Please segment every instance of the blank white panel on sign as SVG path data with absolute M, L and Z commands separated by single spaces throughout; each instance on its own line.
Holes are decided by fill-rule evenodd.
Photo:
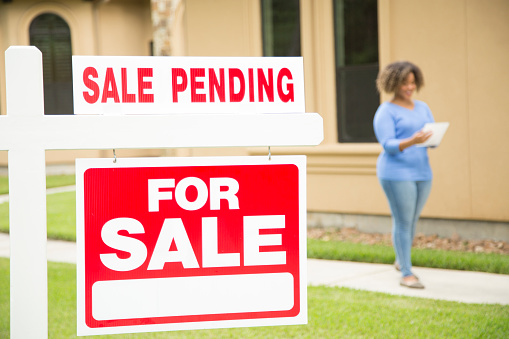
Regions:
M 269 273 L 265 274 L 254 274 L 219 276 L 209 276 L 145 279 L 104 281 L 96 282 L 92 287 L 93 308 L 92 312 L 95 319 L 100 320 L 116 320 L 121 319 L 210 314 L 221 314 L 247 312 L 261 312 L 289 310 L 294 306 L 294 281 L 291 273 Z M 239 290 L 239 286 L 246 287 Z

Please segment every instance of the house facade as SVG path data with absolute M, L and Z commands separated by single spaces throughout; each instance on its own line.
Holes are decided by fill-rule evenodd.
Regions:
M 63 98 L 70 89 L 65 84 L 71 80 L 66 74 L 70 55 L 263 56 L 301 55 L 304 59 L 306 112 L 317 112 L 323 117 L 325 138 L 321 145 L 314 147 L 272 148 L 272 154 L 306 154 L 308 158 L 308 207 L 311 224 L 319 226 L 334 225 L 364 227 L 383 232 L 390 228 L 389 209 L 376 176 L 376 160 L 381 150 L 372 132 L 372 118 L 379 103 L 390 98 L 376 92 L 374 80 L 379 69 L 392 61 L 409 60 L 420 66 L 425 76 L 425 85 L 415 97 L 430 106 L 436 121 L 448 121 L 450 126 L 441 146 L 429 152 L 434 175 L 433 190 L 423 212 L 423 224 L 429 233 L 448 235 L 457 232 L 466 236 L 509 240 L 509 132 L 509 107 L 505 99 L 509 90 L 509 2 L 505 0 L 365 0 L 111 0 L 107 1 L 59 0 L 47 1 L 25 0 L 3 0 L 0 4 L 0 46 L 4 52 L 10 45 L 37 45 L 43 51 L 46 113 L 69 114 L 72 100 Z M 151 150 L 118 150 L 116 156 L 170 156 L 259 155 L 268 153 L 262 148 L 197 149 Z M 47 151 L 47 163 L 73 163 L 75 157 L 113 156 L 111 151 Z M 0 53 L 0 113 L 5 115 L 5 83 L 4 54 Z M 7 152 L 0 152 L 0 165 L 7 165 Z

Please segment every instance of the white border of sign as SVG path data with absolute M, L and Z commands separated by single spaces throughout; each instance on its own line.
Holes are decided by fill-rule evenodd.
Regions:
M 76 209 L 77 227 L 76 231 L 77 245 L 77 331 L 78 335 L 90 335 L 146 332 L 224 328 L 307 324 L 307 264 L 306 219 L 307 215 L 306 194 L 306 156 L 274 156 L 269 160 L 267 156 L 250 156 L 248 157 L 222 157 L 160 158 L 118 158 L 115 164 L 112 159 L 76 159 Z M 299 174 L 299 247 L 300 312 L 296 317 L 230 320 L 187 323 L 179 323 L 100 328 L 89 328 L 85 321 L 85 258 L 84 243 L 85 239 L 84 228 L 84 174 L 87 169 L 92 168 L 152 167 L 178 166 L 265 165 L 270 164 L 292 164 L 297 166 Z

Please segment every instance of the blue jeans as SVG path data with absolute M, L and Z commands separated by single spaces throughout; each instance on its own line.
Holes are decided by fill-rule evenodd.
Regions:
M 403 277 L 412 275 L 411 252 L 417 221 L 430 193 L 432 181 L 397 181 L 380 179 L 381 185 L 387 197 L 391 211 L 393 224 L 392 229 L 392 239 L 396 256 L 396 261 L 399 263 Z

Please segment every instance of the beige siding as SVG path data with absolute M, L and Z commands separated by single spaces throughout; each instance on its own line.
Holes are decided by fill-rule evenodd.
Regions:
M 412 60 L 422 67 L 427 84 L 417 97 L 429 103 L 437 121 L 450 121 L 451 126 L 443 144 L 438 149 L 429 151 L 435 176 L 432 193 L 423 213 L 425 216 L 445 218 L 509 220 L 509 185 L 507 176 L 509 165 L 509 136 L 503 132 L 509 121 L 509 110 L 503 99 L 509 88 L 508 83 L 502 79 L 509 77 L 509 65 L 507 61 L 509 50 L 509 1 L 460 0 L 442 1 L 411 1 L 400 0 L 388 2 L 381 1 L 382 11 L 387 17 L 381 17 L 383 27 L 391 27 L 385 30 L 387 44 L 380 45 L 382 64 L 401 59 Z
M 467 80 L 468 90 L 468 117 L 469 121 L 468 136 L 471 151 L 469 161 L 472 191 L 472 206 L 474 218 L 503 220 L 509 220 L 509 133 L 507 132 L 509 124 L 509 107 L 508 103 L 509 83 L 509 18 L 509 2 L 504 0 L 496 0 L 484 1 L 467 1 L 466 16 L 466 28 L 468 39 L 466 48 L 468 57 L 467 62 L 468 76 Z
M 98 55 L 150 55 L 150 42 L 152 39 L 152 28 L 151 21 L 150 0 L 124 0 L 122 1 L 112 1 L 99 5 L 97 16 L 98 18 L 98 49 Z
M 416 62 L 424 72 L 426 85 L 416 97 L 428 103 L 437 121 L 449 121 L 451 125 L 442 145 L 430 152 L 435 184 L 422 216 L 434 218 L 509 221 L 509 135 L 506 131 L 509 125 L 509 110 L 506 97 L 509 92 L 509 0 L 379 0 L 379 52 L 381 65 L 404 59 Z M 376 176 L 375 165 L 381 147 L 376 144 L 337 144 L 333 17 L 332 0 L 301 0 L 301 44 L 304 63 L 307 112 L 319 112 L 324 120 L 325 139 L 319 147 L 272 149 L 273 154 L 306 154 L 308 158 L 308 207 L 310 211 L 355 214 L 389 215 L 389 210 Z M 18 0 L 8 4 L 0 3 L 0 46 L 4 51 L 10 45 L 28 45 L 28 25 L 35 16 L 45 11 L 52 11 L 62 16 L 71 27 L 74 54 L 97 55 L 148 55 L 152 32 L 150 0 L 114 0 L 94 3 L 78 0 L 55 0 L 51 2 L 31 0 Z M 259 0 L 181 0 L 176 7 L 170 28 L 171 55 L 210 56 L 262 56 L 261 13 Z M 174 156 L 268 154 L 265 148 L 224 148 L 220 149 L 184 149 L 161 151 L 118 151 L 118 156 L 139 155 L 156 156 L 162 154 Z M 47 152 L 48 162 L 73 162 L 75 156 L 112 156 L 112 151 L 88 151 L 84 152 Z M 5 95 L 4 54 L 0 53 L 0 111 L 5 115 Z M 6 163 L 6 152 L 0 152 L 0 165 Z
M 186 0 L 185 4 L 186 8 L 185 22 L 187 31 L 187 55 L 194 56 L 258 56 L 262 55 L 261 36 L 260 10 L 258 1 L 248 0 L 218 0 L 214 1 L 204 0 Z
M 380 46 L 384 57 L 381 61 L 382 65 L 398 60 L 411 60 L 423 69 L 426 85 L 416 97 L 428 103 L 437 121 L 448 121 L 452 124 L 443 144 L 437 149 L 429 151 L 434 174 L 434 181 L 431 195 L 422 215 L 433 217 L 472 218 L 472 214 L 469 136 L 468 131 L 469 121 L 467 85 L 467 57 L 466 53 L 467 42 L 465 0 L 441 1 L 388 1 L 389 18 L 380 17 L 381 21 L 387 20 L 390 29 L 384 33 L 388 35 L 389 44 Z M 387 3 L 381 0 L 382 7 Z

